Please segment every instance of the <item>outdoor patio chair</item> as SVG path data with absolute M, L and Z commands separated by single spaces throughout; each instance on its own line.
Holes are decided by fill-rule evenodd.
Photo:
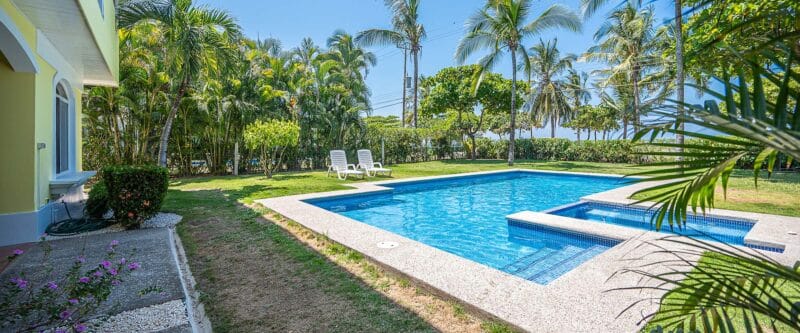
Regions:
M 392 170 L 387 168 L 383 168 L 382 164 L 379 162 L 374 162 L 371 151 L 366 149 L 357 150 L 357 154 L 359 163 L 358 168 L 364 171 L 367 176 L 371 177 L 375 176 L 379 173 L 387 174 L 387 175 L 391 176 Z
M 364 177 L 364 172 L 358 170 L 354 164 L 348 164 L 346 156 L 345 151 L 341 150 L 331 150 L 330 153 L 331 164 L 330 164 L 327 172 L 327 176 L 330 176 L 330 174 L 335 172 L 337 176 L 340 180 L 346 180 L 348 175 L 354 175 Z

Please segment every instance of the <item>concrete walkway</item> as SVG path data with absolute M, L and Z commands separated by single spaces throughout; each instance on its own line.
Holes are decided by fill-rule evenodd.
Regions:
M 120 242 L 116 249 L 117 258 L 125 257 L 128 261 L 141 263 L 141 268 L 130 273 L 124 279 L 123 283 L 114 288 L 110 297 L 94 316 L 121 314 L 136 326 L 138 321 L 160 320 L 158 314 L 149 311 L 150 316 L 139 316 L 135 310 L 166 304 L 180 304 L 186 300 L 173 251 L 169 227 L 128 231 L 105 233 L 47 241 L 52 250 L 47 260 L 43 259 L 44 247 L 39 245 L 27 246 L 24 254 L 10 264 L 0 275 L 0 281 L 5 281 L 23 271 L 33 286 L 41 285 L 52 279 L 48 272 L 48 265 L 54 273 L 64 272 L 70 268 L 78 256 L 84 255 L 86 261 L 85 268 L 88 270 L 105 258 L 107 248 L 113 239 Z M 182 325 L 175 325 L 175 319 L 173 314 L 170 324 L 166 324 L 164 329 L 146 329 L 154 326 L 140 326 L 144 331 L 192 332 L 188 320 Z M 150 288 L 153 292 L 141 293 Z M 132 323 L 125 323 L 127 329 Z

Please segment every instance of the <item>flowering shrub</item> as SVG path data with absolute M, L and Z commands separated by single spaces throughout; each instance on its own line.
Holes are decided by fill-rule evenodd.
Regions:
M 88 265 L 84 256 L 78 256 L 70 268 L 59 277 L 54 275 L 50 268 L 51 280 L 41 283 L 36 283 L 29 280 L 23 272 L 10 278 L 0 286 L 0 332 L 9 329 L 16 331 L 43 331 L 50 328 L 54 332 L 84 332 L 88 328 L 82 321 L 107 300 L 113 288 L 121 283 L 126 274 L 141 267 L 139 263 L 117 255 L 115 249 L 119 243 L 115 239 L 109 245 L 104 259 L 89 269 L 84 268 Z M 46 243 L 42 243 L 44 254 L 42 263 L 47 271 L 47 258 L 51 250 Z M 8 258 L 9 262 L 17 259 L 25 251 L 17 249 Z
M 143 221 L 155 215 L 160 209 L 168 187 L 168 169 L 155 166 L 112 166 L 102 169 L 102 175 L 108 194 L 109 206 L 114 212 L 114 218 L 127 228 L 134 229 L 139 227 Z

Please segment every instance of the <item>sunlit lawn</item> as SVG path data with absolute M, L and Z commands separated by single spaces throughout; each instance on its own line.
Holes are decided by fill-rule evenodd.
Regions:
M 297 194 L 348 189 L 347 184 L 363 180 L 350 179 L 343 181 L 325 175 L 325 171 L 295 172 L 277 174 L 271 180 L 261 175 L 229 176 L 185 178 L 174 181 L 171 188 L 181 190 L 220 189 L 228 196 L 244 203 L 251 203 L 257 199 Z M 763 173 L 757 189 L 754 184 L 751 171 L 739 169 L 731 179 L 726 199 L 719 188 L 717 208 L 796 216 L 800 216 L 800 173 L 777 173 L 768 179 Z M 457 160 L 455 161 L 439 161 L 394 165 L 390 166 L 394 170 L 392 178 L 384 177 L 368 178 L 367 180 L 379 180 L 450 174 L 480 171 L 500 170 L 509 168 L 504 161 L 489 160 L 473 161 Z M 513 168 L 617 174 L 631 174 L 647 170 L 649 168 L 622 164 L 553 161 L 518 161 Z

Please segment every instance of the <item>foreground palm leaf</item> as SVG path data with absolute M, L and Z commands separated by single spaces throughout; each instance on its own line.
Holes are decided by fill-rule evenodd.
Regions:
M 764 51 L 763 55 L 774 61 L 767 71 L 762 65 L 751 63 L 751 81 L 742 69 L 738 74 L 738 82 L 734 85 L 727 72 L 719 79 L 725 90 L 720 92 L 704 88 L 705 92 L 718 100 L 707 101 L 702 105 L 683 105 L 687 110 L 685 116 L 668 109 L 657 112 L 665 122 L 651 126 L 636 134 L 635 140 L 646 140 L 663 151 L 649 154 L 664 156 L 667 161 L 650 164 L 665 167 L 658 170 L 638 173 L 651 178 L 642 181 L 657 180 L 665 183 L 639 192 L 649 194 L 638 202 L 653 201 L 658 210 L 653 221 L 658 230 L 665 219 L 672 226 L 684 227 L 689 209 L 703 212 L 714 207 L 716 185 L 721 185 L 725 194 L 730 174 L 738 160 L 755 152 L 754 175 L 756 182 L 762 167 L 771 173 L 781 154 L 786 156 L 789 164 L 800 156 L 800 116 L 798 75 L 791 70 L 794 60 L 790 49 Z M 676 251 L 657 244 L 655 254 L 668 254 L 671 258 L 624 271 L 640 275 L 658 282 L 655 286 L 638 286 L 625 289 L 654 289 L 668 292 L 660 301 L 660 311 L 647 317 L 652 332 L 725 332 L 800 331 L 800 276 L 797 262 L 793 269 L 753 251 L 746 251 L 683 238 L 667 237 L 666 242 L 678 243 L 688 250 Z M 664 134 L 682 134 L 691 139 L 682 144 L 655 140 Z M 770 82 L 780 89 L 777 97 L 769 101 L 765 94 L 765 82 Z M 667 272 L 653 272 L 650 267 L 667 266 Z M 686 124 L 699 130 L 682 130 L 682 124 Z M 724 101 L 724 110 L 720 110 L 718 101 Z
M 683 105 L 688 111 L 681 117 L 671 110 L 663 110 L 656 112 L 665 122 L 648 127 L 636 134 L 634 140 L 649 141 L 650 146 L 661 147 L 663 151 L 648 154 L 666 157 L 667 161 L 650 164 L 665 167 L 658 170 L 639 173 L 636 175 L 652 177 L 647 180 L 665 181 L 665 184 L 636 192 L 648 194 L 638 202 L 654 201 L 661 206 L 653 221 L 657 229 L 661 228 L 663 221 L 667 221 L 671 227 L 685 223 L 689 209 L 704 212 L 714 206 L 715 190 L 718 184 L 726 192 L 729 177 L 737 161 L 754 151 L 758 152 L 754 165 L 754 175 L 757 182 L 760 170 L 764 168 L 771 173 L 781 152 L 790 160 L 800 158 L 800 115 L 797 102 L 800 95 L 797 83 L 800 77 L 791 70 L 794 61 L 789 51 L 785 52 L 787 60 L 775 66 L 775 72 L 765 71 L 761 65 L 753 63 L 751 70 L 755 75 L 749 88 L 745 72 L 738 73 L 738 81 L 735 85 L 727 76 L 718 79 L 724 86 L 723 93 L 704 88 L 705 93 L 725 102 L 725 109 L 721 111 L 716 101 L 707 101 L 702 105 Z M 680 134 L 693 139 L 681 144 L 655 140 L 665 133 Z M 775 101 L 768 101 L 765 95 L 764 80 L 774 83 L 780 91 Z M 701 130 L 680 130 L 679 124 L 688 124 Z M 781 55 L 772 53 L 772 59 Z M 707 134 L 709 130 L 719 134 Z M 684 157 L 683 162 L 677 157 Z
M 622 271 L 617 274 L 635 274 L 643 276 L 643 285 L 616 290 L 650 290 L 666 293 L 664 297 L 656 299 L 646 298 L 630 306 L 626 311 L 639 304 L 658 300 L 661 304 L 659 311 L 645 316 L 644 320 L 649 320 L 645 332 L 760 332 L 767 331 L 776 332 L 800 330 L 798 315 L 800 308 L 800 273 L 797 266 L 793 269 L 753 251 L 742 250 L 728 245 L 722 245 L 674 236 L 667 236 L 654 242 L 645 242 L 642 247 L 657 248 L 643 257 L 631 258 L 632 262 L 647 262 Z M 657 267 L 668 267 L 660 272 Z

